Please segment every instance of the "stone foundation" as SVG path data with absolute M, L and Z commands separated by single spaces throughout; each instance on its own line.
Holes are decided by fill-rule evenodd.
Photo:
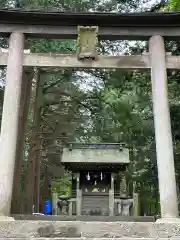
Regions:
M 46 221 L 70 221 L 91 222 L 134 222 L 155 222 L 156 220 L 157 219 L 153 216 L 136 216 L 138 217 L 130 216 L 93 216 L 83 215 L 79 216 L 57 215 L 27 215 L 14 214 L 10 216 L 16 220 L 22 220 L 27 221 L 25 220 L 32 221 L 39 221 L 37 220 Z M 0 219 L 1 221 L 1 217 Z
M 128 222 L 93 222 L 71 221 L 27 221 L 19 220 L 21 221 L 4 222 L 0 222 L 0 239 L 5 238 L 21 239 L 34 238 L 38 238 L 43 240 L 43 238 L 49 238 L 64 239 L 68 238 L 68 240 L 76 238 L 77 239 L 84 239 L 88 238 L 88 240 L 96 238 L 106 239 L 135 240 L 139 239 L 148 240 L 180 240 L 180 224 L 176 223 L 175 224 L 169 223 L 162 223 L 160 224 L 151 222 L 147 223 L 139 222 L 140 223 Z
M 112 238 L 36 238 L 30 239 L 32 238 L 8 238 L 8 240 L 112 240 Z M 179 240 L 179 237 L 167 238 L 135 238 L 123 237 L 121 238 L 113 238 L 116 240 Z M 7 240 L 7 238 L 0 238 L 0 240 Z

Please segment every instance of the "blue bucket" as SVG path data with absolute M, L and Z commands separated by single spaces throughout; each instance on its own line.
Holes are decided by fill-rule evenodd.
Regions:
M 51 200 L 46 200 L 45 203 L 45 215 L 52 215 L 52 204 Z

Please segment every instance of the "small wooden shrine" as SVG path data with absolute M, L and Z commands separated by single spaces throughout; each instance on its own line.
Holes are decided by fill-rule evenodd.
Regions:
M 119 172 L 123 173 L 126 169 L 126 167 L 129 163 L 129 150 L 122 144 L 111 143 L 105 144 L 87 144 L 71 143 L 68 147 L 63 149 L 62 162 L 66 168 L 72 172 L 72 195 L 70 199 L 68 199 L 68 214 L 70 215 L 102 215 L 106 216 L 125 215 L 129 215 L 129 211 L 134 201 L 126 194 L 121 195 L 122 193 L 120 186 L 123 178 L 121 178 Z

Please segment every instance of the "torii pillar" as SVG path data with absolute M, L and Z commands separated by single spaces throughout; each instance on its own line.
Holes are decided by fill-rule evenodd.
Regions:
M 151 66 L 151 75 L 152 89 L 153 103 L 154 121 L 155 129 L 156 149 L 157 161 L 158 173 L 159 189 L 160 193 L 161 215 L 161 221 L 177 221 L 175 220 L 178 216 L 178 208 L 176 187 L 175 172 L 174 162 L 173 147 L 170 117 L 168 97 L 167 70 L 166 72 L 166 55 L 163 37 L 159 36 L 151 36 L 149 43 L 149 47 Z
M 6 81 L 6 85 L 5 89 L 4 98 L 2 118 L 1 126 L 0 145 L 0 220 L 11 220 L 10 216 L 11 200 L 12 196 L 13 180 L 16 152 L 18 128 L 18 124 L 20 107 L 21 88 L 22 80 L 23 65 L 24 43 L 24 35 L 21 33 L 17 33 L 15 32 L 10 35 L 9 44 L 9 53 L 7 66 Z

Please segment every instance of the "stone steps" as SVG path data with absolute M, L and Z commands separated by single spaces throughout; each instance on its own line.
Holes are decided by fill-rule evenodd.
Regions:
M 99 196 L 95 197 L 89 196 L 82 196 L 82 214 L 91 215 L 92 215 L 92 209 L 94 212 L 98 211 L 100 216 L 102 214 L 105 215 L 109 215 L 109 196 Z
M 180 223 L 172 223 L 136 222 L 93 222 L 71 221 L 27 221 L 22 220 L 18 221 L 0 221 L 0 239 L 6 238 L 20 240 L 26 239 L 41 240 L 78 240 L 82 239 L 83 240 L 108 240 L 112 239 L 123 240 L 180 240 Z
M 15 238 L 0 238 L 0 240 L 8 240 L 6 239 L 11 240 L 179 240 L 180 238 L 180 237 L 164 238 L 159 237 L 153 238 L 137 238 L 129 237 L 113 238 L 17 238 L 13 237 Z

